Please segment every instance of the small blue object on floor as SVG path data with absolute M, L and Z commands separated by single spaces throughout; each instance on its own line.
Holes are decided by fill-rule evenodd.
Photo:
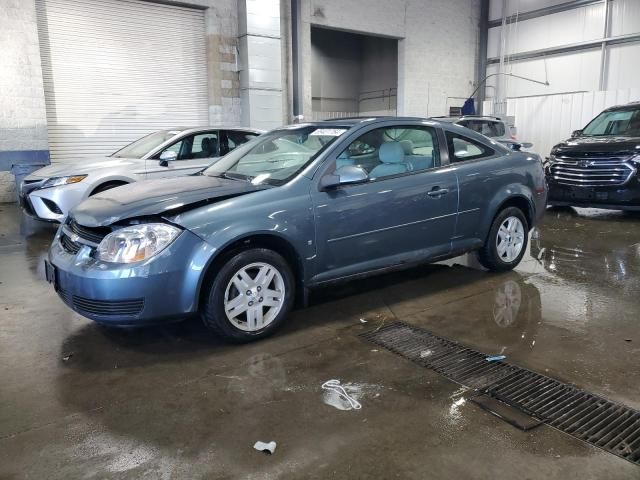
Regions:
M 505 355 L 499 355 L 497 356 L 491 356 L 486 358 L 486 360 L 490 362 L 503 360 L 507 358 L 506 357 Z

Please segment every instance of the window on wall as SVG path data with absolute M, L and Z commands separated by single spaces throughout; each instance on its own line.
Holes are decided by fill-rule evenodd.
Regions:
M 363 168 L 369 175 L 371 179 L 378 179 L 395 175 L 426 170 L 440 165 L 439 155 L 435 131 L 429 127 L 395 127 L 374 129 L 364 134 L 349 145 L 336 159 L 336 168 L 353 165 Z
M 446 131 L 446 134 L 448 150 L 451 163 L 473 160 L 492 156 L 495 151 L 481 143 L 466 137 Z

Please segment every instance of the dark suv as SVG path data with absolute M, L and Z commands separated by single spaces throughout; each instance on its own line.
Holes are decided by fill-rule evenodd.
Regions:
M 640 210 L 640 177 L 636 174 L 640 163 L 640 102 L 635 102 L 627 105 L 612 107 L 603 111 L 582 130 L 573 131 L 571 138 L 553 147 L 545 169 L 549 189 L 548 204 L 554 206 L 575 206 L 630 210 Z

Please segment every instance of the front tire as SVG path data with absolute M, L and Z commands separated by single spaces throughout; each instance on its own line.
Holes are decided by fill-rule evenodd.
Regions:
M 528 223 L 524 214 L 518 207 L 507 207 L 498 213 L 493 222 L 484 245 L 478 253 L 478 258 L 481 264 L 486 268 L 492 271 L 506 271 L 511 270 L 519 264 L 526 250 L 528 239 Z
M 286 260 L 276 252 L 261 247 L 242 251 L 230 256 L 222 266 L 211 283 L 202 314 L 204 324 L 217 335 L 229 341 L 242 343 L 264 338 L 279 328 L 293 307 L 295 284 L 294 276 Z

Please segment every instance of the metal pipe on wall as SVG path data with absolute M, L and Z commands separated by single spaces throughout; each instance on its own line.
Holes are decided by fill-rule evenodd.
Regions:
M 487 66 L 488 33 L 489 14 L 490 0 L 481 0 L 479 26 L 479 39 L 478 62 L 478 66 L 476 76 L 476 85 L 480 85 L 481 81 L 485 78 Z M 479 88 L 476 99 L 477 111 L 479 114 L 483 114 L 483 103 L 485 99 L 485 88 Z
M 301 14 L 301 0 L 291 0 L 291 50 L 292 72 L 292 110 L 294 119 L 301 115 L 301 106 L 302 102 L 301 95 L 301 69 L 300 48 Z
M 599 87 L 601 91 L 606 89 L 607 75 L 607 56 L 608 50 L 607 44 L 604 40 L 601 46 L 600 78 Z M 611 12 L 610 0 L 605 0 L 605 8 L 603 32 L 603 40 L 609 37 L 610 28 Z

